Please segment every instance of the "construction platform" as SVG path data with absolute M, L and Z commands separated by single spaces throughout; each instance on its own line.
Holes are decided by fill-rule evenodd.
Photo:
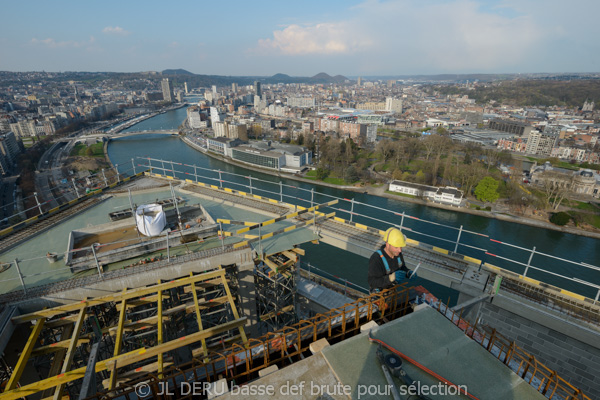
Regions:
M 127 209 L 131 203 L 127 192 L 115 193 L 107 192 L 101 201 L 94 201 L 89 207 L 50 227 L 42 233 L 20 243 L 0 255 L 0 293 L 5 294 L 33 289 L 99 273 L 98 268 L 103 273 L 208 250 L 227 247 L 235 243 L 244 242 L 244 237 L 227 234 L 240 228 L 233 225 L 210 223 L 219 219 L 260 223 L 290 212 L 290 207 L 256 199 L 242 199 L 236 202 L 220 198 L 218 191 L 183 184 L 173 188 L 177 197 L 183 198 L 187 205 L 181 209 L 184 220 L 183 232 L 177 228 L 177 234 L 169 234 L 169 250 L 167 250 L 167 238 L 164 234 L 151 249 L 146 241 L 135 246 L 140 251 L 121 250 L 126 245 L 131 245 L 139 239 L 132 218 L 111 222 L 109 215 L 112 211 Z M 296 244 L 318 239 L 313 228 L 289 229 L 295 225 L 293 220 L 285 219 L 260 228 L 262 236 L 275 232 L 287 230 L 251 244 L 267 255 L 291 248 Z M 160 188 L 131 191 L 131 201 L 138 204 L 152 203 L 157 198 L 171 197 L 170 189 Z M 155 178 L 142 178 L 141 187 L 145 187 Z M 98 250 L 95 259 L 92 253 L 91 244 Z M 220 236 L 217 227 L 226 233 Z M 80 268 L 71 268 L 79 262 Z M 169 210 L 172 219 L 174 210 Z M 198 217 L 202 218 L 201 223 L 197 223 Z M 50 261 L 49 255 L 55 256 Z
M 251 393 L 262 388 L 271 388 L 276 397 L 295 399 L 320 399 L 324 398 L 345 399 L 393 399 L 391 390 L 376 355 L 378 345 L 370 343 L 368 336 L 370 330 L 373 337 L 382 340 L 401 352 L 454 384 L 464 387 L 468 393 L 479 399 L 500 399 L 541 400 L 547 398 L 500 362 L 491 354 L 464 334 L 450 321 L 434 309 L 426 306 L 417 311 L 380 326 L 376 325 L 353 337 L 332 345 L 322 344 L 314 346 L 317 353 L 281 370 L 275 368 L 271 373 L 249 384 L 247 391 Z M 442 384 L 438 379 L 405 361 L 402 368 L 416 383 L 414 388 L 420 388 L 422 394 L 437 399 L 469 398 Z M 236 399 L 235 389 L 219 398 L 225 400 Z M 401 395 L 403 387 L 396 378 L 394 382 Z M 249 400 L 264 398 L 260 396 L 248 396 Z M 295 395 L 285 396 L 287 392 Z

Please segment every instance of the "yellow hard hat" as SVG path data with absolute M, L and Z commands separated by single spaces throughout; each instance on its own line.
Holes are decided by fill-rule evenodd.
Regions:
M 403 233 L 397 228 L 392 227 L 387 230 L 384 235 L 384 241 L 392 246 L 397 247 L 406 247 L 406 239 Z

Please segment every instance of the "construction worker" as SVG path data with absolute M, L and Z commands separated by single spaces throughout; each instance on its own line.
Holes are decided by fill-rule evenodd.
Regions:
M 385 243 L 369 258 L 368 281 L 370 292 L 375 293 L 391 287 L 395 284 L 399 283 L 405 278 L 410 278 L 414 273 L 407 268 L 402 252 L 402 248 L 406 246 L 406 239 L 403 233 L 397 228 L 391 227 L 385 233 L 383 239 Z

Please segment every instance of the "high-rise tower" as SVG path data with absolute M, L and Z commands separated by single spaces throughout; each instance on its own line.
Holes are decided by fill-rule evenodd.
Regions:
M 261 84 L 259 81 L 255 81 L 254 84 L 255 94 L 260 97 L 262 95 Z
M 173 88 L 172 83 L 168 78 L 164 78 L 161 84 L 163 96 L 163 100 L 166 102 L 173 102 L 174 95 L 173 94 Z

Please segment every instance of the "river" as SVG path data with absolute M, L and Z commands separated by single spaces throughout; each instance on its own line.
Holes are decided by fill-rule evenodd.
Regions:
M 367 214 L 379 221 L 354 216 L 355 221 L 386 230 L 390 223 L 401 224 L 400 214 L 404 212 L 413 218 L 404 218 L 404 231 L 408 237 L 453 251 L 460 225 L 465 230 L 488 235 L 482 236 L 465 232 L 461 234 L 459 252 L 522 274 L 525 267 L 490 255 L 494 254 L 526 264 L 531 254 L 530 250 L 535 246 L 536 251 L 552 256 L 593 265 L 600 264 L 600 240 L 463 213 L 439 209 L 361 193 L 315 185 L 284 178 L 281 183 L 302 189 L 285 188 L 284 193 L 310 200 L 310 189 L 315 188 L 315 203 L 323 203 L 332 199 L 326 195 L 350 199 L 387 210 L 393 210 L 397 215 L 377 209 L 355 205 L 355 212 Z M 140 135 L 113 140 L 108 145 L 108 155 L 113 163 L 131 168 L 131 159 L 137 157 L 148 157 L 173 161 L 247 176 L 274 183 L 261 183 L 253 179 L 254 192 L 261 195 L 260 188 L 279 193 L 279 178 L 215 160 L 190 147 L 177 137 L 154 135 Z M 315 245 L 302 245 L 308 252 L 302 260 L 355 283 L 366 287 L 367 260 L 345 251 L 323 244 Z M 600 271 L 535 254 L 530 264 L 548 271 L 594 283 L 600 285 Z M 186 117 L 186 106 L 151 118 L 129 128 L 125 131 L 135 131 L 159 129 L 176 129 Z M 560 278 L 531 268 L 527 276 L 594 298 L 598 290 L 580 283 Z M 446 299 L 451 293 L 448 289 L 438 287 L 427 281 L 416 279 L 414 283 L 421 283 L 439 297 Z M 248 179 L 224 174 L 223 179 L 238 182 L 242 185 L 249 185 Z M 194 173 L 193 168 L 177 166 L 176 170 Z M 339 208 L 350 210 L 349 202 L 341 202 Z M 217 173 L 203 173 L 208 178 L 219 178 Z M 349 213 L 338 212 L 339 217 L 349 219 Z M 247 191 L 247 186 L 233 186 L 232 188 Z M 511 244 L 507 246 L 490 240 L 489 238 Z M 425 224 L 421 220 L 431 221 L 442 225 Z M 284 197 L 284 201 L 295 203 L 299 201 Z M 453 226 L 454 230 L 441 225 Z M 437 236 L 438 240 L 425 235 Z M 140 159 L 135 164 L 143 163 Z M 487 250 L 488 256 L 481 249 Z

